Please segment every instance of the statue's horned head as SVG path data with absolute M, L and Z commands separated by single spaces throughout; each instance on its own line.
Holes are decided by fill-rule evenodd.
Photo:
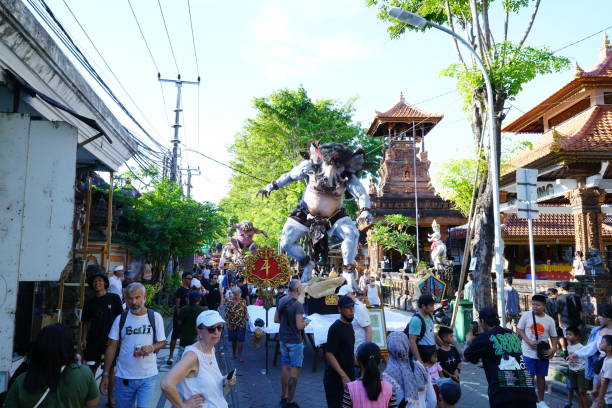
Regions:
M 340 183 L 346 180 L 346 176 L 342 173 L 357 173 L 364 168 L 365 160 L 365 155 L 362 148 L 354 152 L 342 144 L 331 142 L 325 143 L 319 146 L 318 141 L 311 140 L 309 143 L 309 159 L 321 170 L 317 172 L 317 179 L 319 186 L 331 189 L 335 189 Z

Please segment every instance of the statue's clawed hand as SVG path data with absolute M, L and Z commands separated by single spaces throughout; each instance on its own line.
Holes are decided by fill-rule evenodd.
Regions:
M 368 225 L 372 223 L 373 219 L 372 215 L 369 211 L 365 210 L 359 214 L 359 215 L 357 219 L 357 224 L 362 224 Z
M 256 194 L 256 197 L 260 197 L 260 195 L 262 199 L 267 198 L 270 196 L 271 191 L 267 188 L 263 188 L 259 190 L 258 190 Z

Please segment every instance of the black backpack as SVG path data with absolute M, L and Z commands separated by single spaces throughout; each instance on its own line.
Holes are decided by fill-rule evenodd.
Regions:
M 155 319 L 155 312 L 151 309 L 148 308 L 147 311 L 148 320 L 151 325 L 153 333 L 153 344 L 158 343 L 157 337 Z M 126 321 L 129 311 L 126 311 L 121 314 L 119 324 L 119 341 L 121 341 L 122 331 Z M 157 353 L 157 351 L 154 352 Z
M 426 329 L 426 324 L 425 320 L 419 313 L 415 313 L 415 314 L 408 323 L 405 329 L 404 328 L 404 332 L 408 337 L 410 336 L 409 331 L 409 327 L 410 323 L 415 317 L 421 320 L 421 329 L 419 334 L 417 337 L 417 343 L 422 340 L 422 339 L 425 335 Z

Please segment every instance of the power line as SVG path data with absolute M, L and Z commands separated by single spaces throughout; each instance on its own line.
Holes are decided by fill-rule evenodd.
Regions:
M 174 51 L 169 33 L 164 14 L 162 6 L 160 0 L 158 0 L 158 3 L 163 22 L 163 23 L 172 54 L 176 69 L 177 69 L 177 73 L 180 78 L 180 71 Z
M 129 6 L 137 26 L 143 40 L 150 56 L 153 63 L 158 74 L 160 71 L 148 43 L 141 27 L 130 0 L 127 0 Z
M 83 32 L 90 43 L 103 62 L 106 67 L 110 72 L 124 92 L 148 124 L 155 132 L 160 137 L 162 136 L 157 132 L 155 128 L 143 112 L 130 94 L 121 82 L 108 63 L 97 47 L 72 10 L 68 4 L 66 0 L 62 0 L 62 1 Z
M 137 17 L 130 0 L 127 1 L 138 29 L 141 35 L 142 40 L 144 42 L 156 71 L 157 71 L 158 79 L 161 77 L 160 71 L 144 33 Z M 169 126 L 170 122 L 168 114 L 166 101 L 162 83 L 158 81 L 159 83 L 163 106 L 163 111 L 166 117 L 166 121 Z
M 612 28 L 612 25 L 611 25 L 607 27 L 587 36 L 581 39 L 564 46 L 552 52 L 554 54 L 560 51 L 577 44 L 591 38 L 592 37 L 605 31 Z
M 192 16 L 190 4 L 190 0 L 187 1 L 188 8 L 190 25 L 192 38 L 193 47 L 196 65 L 196 68 L 198 76 L 198 80 L 199 82 L 199 77 L 200 75 L 198 59 L 196 48 L 195 37 L 192 20 Z
M 196 141 L 196 145 L 199 150 L 200 136 L 200 116 L 201 112 L 200 105 L 201 94 L 200 79 L 200 75 L 199 64 L 195 39 L 195 34 L 193 26 L 191 8 L 190 4 L 190 0 L 187 1 L 188 9 L 189 19 L 191 31 L 193 48 L 198 78 L 197 111 L 197 118 Z
M 83 67 L 102 88 L 137 127 L 156 145 L 163 148 L 159 142 L 149 134 L 146 130 L 131 113 L 119 99 L 108 85 L 100 76 L 76 44 L 63 26 L 56 17 L 44 0 L 39 0 L 46 13 L 41 10 L 34 0 L 28 0 L 29 3 L 63 44 L 73 55 Z M 119 135 L 119 138 L 128 146 L 131 144 Z

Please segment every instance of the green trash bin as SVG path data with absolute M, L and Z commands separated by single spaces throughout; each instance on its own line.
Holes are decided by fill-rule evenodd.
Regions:
M 471 301 L 462 299 L 459 303 L 457 314 L 454 325 L 455 337 L 458 342 L 466 342 L 467 336 L 471 329 L 471 324 L 473 320 L 473 304 Z M 451 311 L 455 304 L 454 300 L 451 304 Z

